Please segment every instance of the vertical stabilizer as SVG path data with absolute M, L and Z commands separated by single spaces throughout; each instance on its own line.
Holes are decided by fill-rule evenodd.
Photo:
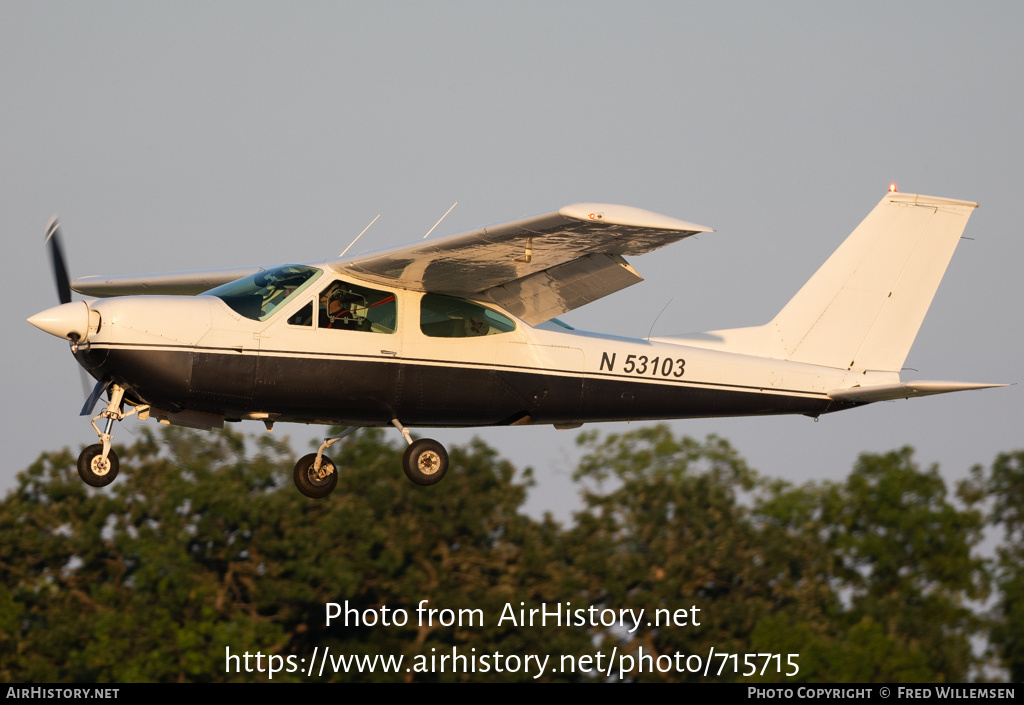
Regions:
M 978 203 L 910 194 L 888 193 L 843 243 L 770 323 L 760 327 L 719 331 L 674 339 L 693 345 L 845 369 L 900 371 L 968 220 Z

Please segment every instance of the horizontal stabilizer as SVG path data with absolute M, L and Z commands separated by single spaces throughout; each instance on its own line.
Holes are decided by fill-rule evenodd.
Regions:
M 932 395 L 960 391 L 1007 386 L 1006 384 L 952 382 L 944 381 L 912 381 L 896 384 L 849 388 L 831 392 L 827 395 L 834 400 L 861 403 L 866 403 Z

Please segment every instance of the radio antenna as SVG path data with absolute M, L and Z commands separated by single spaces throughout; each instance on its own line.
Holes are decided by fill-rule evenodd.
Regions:
M 422 239 L 426 239 L 434 230 L 454 208 L 458 204 L 457 200 L 446 212 L 434 225 L 423 237 Z
M 652 333 L 655 325 L 657 321 L 671 303 L 673 299 L 670 298 L 669 300 L 655 318 L 652 324 L 646 339 L 649 340 Z
M 345 249 L 339 256 L 339 258 L 343 257 L 347 252 L 355 243 L 376 221 L 380 217 L 379 213 L 356 237 Z

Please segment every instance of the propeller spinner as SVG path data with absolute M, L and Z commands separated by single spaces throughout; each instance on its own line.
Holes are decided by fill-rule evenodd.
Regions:
M 60 305 L 45 310 L 29 318 L 28 322 L 47 333 L 76 342 L 85 340 L 89 332 L 91 313 L 86 302 L 71 302 L 70 281 L 60 235 L 60 222 L 55 214 L 49 221 L 45 240 L 49 253 Z
M 67 339 L 74 343 L 86 341 L 91 327 L 94 331 L 98 326 L 98 314 L 90 309 L 85 301 L 72 302 L 70 281 L 61 239 L 59 219 L 54 214 L 48 223 L 45 240 L 49 254 L 60 304 L 29 317 L 28 322 L 40 329 L 55 336 Z M 80 415 L 90 415 L 101 394 L 110 386 L 110 381 L 97 381 L 93 387 L 89 384 L 84 370 L 79 369 L 86 400 Z

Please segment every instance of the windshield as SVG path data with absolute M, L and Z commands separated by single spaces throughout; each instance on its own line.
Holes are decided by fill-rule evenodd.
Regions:
M 263 321 L 270 317 L 274 311 L 318 278 L 321 273 L 319 269 L 301 265 L 285 265 L 233 281 L 205 292 L 204 294 L 218 297 L 240 315 L 253 320 Z

